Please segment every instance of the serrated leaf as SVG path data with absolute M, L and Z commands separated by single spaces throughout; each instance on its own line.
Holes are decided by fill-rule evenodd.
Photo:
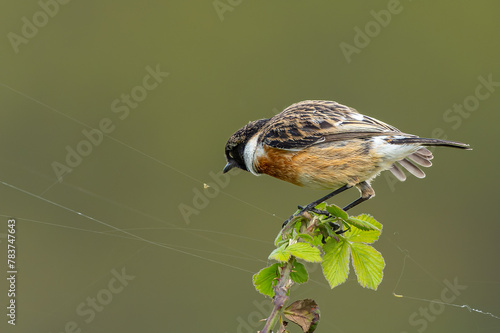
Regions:
M 300 259 L 310 262 L 322 262 L 321 254 L 318 248 L 315 247 L 308 243 L 299 242 L 289 245 L 287 249 L 289 250 L 292 255 Z
M 355 216 L 355 218 L 360 219 L 366 221 L 375 226 L 378 230 L 382 230 L 383 225 L 374 218 L 374 217 L 369 214 L 361 214 L 357 216 Z
M 285 245 L 286 245 L 290 242 L 289 241 L 288 239 L 285 239 L 280 241 L 275 245 L 278 247 Z
M 348 214 L 339 207 L 335 205 L 331 204 L 333 205 L 326 206 L 326 210 L 332 215 L 340 218 L 344 220 L 348 219 Z
M 298 235 L 297 233 L 297 236 L 303 239 L 303 240 L 308 242 L 309 243 L 313 244 L 314 240 L 314 239 L 311 235 L 303 233 L 299 233 Z
M 346 233 L 345 236 L 350 242 L 357 242 L 371 244 L 378 240 L 382 229 L 382 225 L 371 216 L 366 214 L 363 214 L 355 217 L 358 220 L 366 221 L 378 229 L 379 230 L 375 230 L 363 231 L 357 228 L 351 228 L 351 231 Z
M 323 246 L 323 238 L 324 238 L 322 234 L 320 234 L 316 236 L 315 235 L 314 240 L 312 244 L 315 246 Z
M 283 312 L 284 316 L 289 320 L 302 328 L 303 332 L 308 333 L 312 333 L 316 328 L 320 318 L 320 312 L 318 306 L 314 300 L 310 299 L 306 299 L 293 302 L 290 306 L 286 307 Z
M 275 282 L 275 280 L 279 278 L 280 274 L 279 273 L 279 267 L 277 263 L 272 265 L 261 270 L 257 273 L 253 275 L 252 280 L 255 287 L 257 291 L 261 293 L 270 297 L 274 296 L 273 286 Z
M 353 261 L 353 265 L 360 285 L 366 288 L 376 290 L 381 282 L 383 277 L 383 269 L 385 265 L 384 259 L 380 253 L 372 247 L 372 246 L 360 243 L 351 243 L 351 253 Z
M 283 241 L 283 236 L 282 232 L 283 234 L 283 229 L 281 229 L 274 241 L 275 246 L 279 247 Z
M 322 264 L 323 273 L 329 284 L 332 289 L 337 286 L 343 283 L 347 280 L 349 272 L 349 267 L 350 251 L 348 242 L 346 242 L 344 238 L 339 237 L 338 241 L 331 237 L 323 247 L 324 254 Z
M 305 267 L 302 263 L 295 261 L 292 270 L 290 274 L 290 278 L 295 282 L 300 284 L 308 281 L 308 273 Z
M 380 230 L 367 221 L 353 217 L 350 217 L 344 221 L 347 222 L 347 223 L 353 225 L 359 229 L 363 230 L 364 231 L 374 230 L 378 231 Z
M 281 262 L 285 262 L 289 260 L 291 253 L 288 246 L 288 243 L 286 243 L 273 250 L 269 256 L 268 259 L 273 259 Z

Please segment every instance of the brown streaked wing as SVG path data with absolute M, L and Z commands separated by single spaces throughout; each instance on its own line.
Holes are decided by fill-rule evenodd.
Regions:
M 384 135 L 402 134 L 398 129 L 368 116 L 361 115 L 356 110 L 341 104 L 331 101 L 304 101 L 291 105 L 279 114 L 270 119 L 268 123 L 263 129 L 263 134 L 261 138 L 262 142 L 271 147 L 283 149 L 298 149 L 321 143 L 333 141 L 338 141 Z

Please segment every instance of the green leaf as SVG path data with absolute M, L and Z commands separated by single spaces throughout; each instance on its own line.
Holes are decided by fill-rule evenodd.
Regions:
M 283 310 L 283 313 L 286 318 L 292 322 L 300 326 L 305 333 L 312 333 L 316 328 L 319 322 L 320 316 L 320 312 L 318 306 L 314 300 L 310 299 L 305 299 L 303 300 L 299 300 L 294 302 Z
M 339 207 L 335 205 L 331 204 L 333 205 L 326 206 L 326 210 L 331 214 L 344 220 L 348 219 L 348 214 Z
M 371 216 L 366 214 L 363 214 L 355 217 L 358 220 L 364 221 L 369 223 L 379 230 L 375 230 L 363 231 L 358 228 L 351 228 L 351 231 L 346 233 L 345 236 L 349 241 L 354 242 L 365 243 L 370 244 L 378 240 L 382 229 L 382 225 Z
M 316 209 L 322 210 L 326 210 L 327 203 L 325 202 L 323 202 L 315 206 Z
M 308 243 L 299 242 L 289 245 L 287 249 L 289 250 L 292 255 L 300 259 L 310 262 L 321 262 L 322 260 L 321 255 L 319 249 L 315 247 Z
M 353 265 L 359 282 L 361 286 L 375 290 L 377 289 L 383 278 L 383 270 L 385 263 L 380 253 L 371 246 L 360 243 L 351 243 L 351 252 L 353 260 Z
M 295 223 L 294 228 L 294 230 L 296 234 L 299 233 L 303 223 L 302 222 L 302 221 Z
M 285 239 L 280 241 L 275 245 L 278 247 L 280 247 L 284 245 L 286 246 L 289 242 L 289 240 L 287 239 Z
M 282 236 L 283 238 L 283 229 L 281 229 L 274 241 L 275 246 L 280 246 L 283 241 Z
M 379 222 L 372 216 L 368 214 L 362 214 L 354 217 L 368 222 L 374 226 L 379 230 L 382 230 L 382 224 Z
M 323 247 L 324 254 L 322 264 L 323 273 L 329 284 L 332 289 L 337 286 L 345 282 L 348 279 L 349 269 L 350 251 L 348 242 L 343 237 L 339 237 L 338 241 L 331 237 Z
M 313 240 L 312 245 L 317 246 L 321 246 L 322 248 L 323 244 L 323 240 L 324 236 L 321 234 L 318 235 L 314 237 L 314 242 Z
M 277 263 L 261 270 L 257 273 L 252 276 L 253 283 L 257 291 L 261 293 L 270 297 L 274 296 L 273 286 L 275 282 L 280 276 L 279 271 L 279 267 Z
M 305 241 L 309 243 L 313 244 L 314 240 L 314 239 L 311 235 L 303 233 L 298 233 L 297 236 L 301 238 Z
M 305 267 L 302 263 L 295 261 L 293 268 L 290 274 L 290 278 L 295 282 L 300 284 L 308 281 L 308 273 Z
M 287 243 L 280 246 L 271 252 L 271 253 L 268 258 L 269 259 L 273 259 L 281 262 L 285 262 L 289 260 L 291 253 L 288 246 L 288 241 Z
M 364 230 L 362 231 L 377 230 L 378 232 L 378 228 L 377 228 L 373 225 L 367 221 L 353 217 L 350 217 L 344 221 L 348 222 L 346 223 L 353 225 L 359 229 Z

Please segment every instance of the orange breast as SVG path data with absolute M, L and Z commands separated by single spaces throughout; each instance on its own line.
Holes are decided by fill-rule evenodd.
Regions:
M 300 186 L 322 189 L 335 189 L 347 184 L 354 185 L 362 181 L 371 179 L 381 171 L 380 164 L 380 156 L 376 156 L 370 146 L 370 142 L 362 140 L 350 140 L 346 142 L 330 143 L 326 145 L 318 145 L 306 148 L 299 151 L 292 151 L 273 148 L 264 145 L 264 153 L 256 157 L 257 163 L 256 167 L 257 171 Z

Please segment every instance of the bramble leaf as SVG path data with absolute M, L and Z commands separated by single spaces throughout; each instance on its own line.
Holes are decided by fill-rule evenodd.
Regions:
M 273 259 L 282 262 L 288 261 L 291 255 L 290 251 L 288 247 L 288 243 L 285 243 L 280 246 L 271 252 L 271 253 L 268 258 L 269 259 Z
M 275 239 L 274 244 L 279 247 L 281 244 L 282 246 L 283 240 L 283 230 L 282 228 Z
M 331 205 L 326 206 L 326 210 L 332 215 L 336 217 L 338 217 L 344 220 L 347 220 L 349 216 L 348 215 L 348 214 L 339 207 L 333 204 Z
M 316 328 L 319 322 L 320 316 L 320 312 L 318 306 L 314 300 L 310 299 L 305 299 L 296 301 L 284 309 L 283 313 L 286 318 L 292 322 L 296 324 L 302 328 L 303 332 L 308 333 L 312 333 Z
M 293 268 L 290 274 L 290 278 L 295 282 L 300 284 L 301 283 L 307 282 L 308 278 L 308 273 L 305 267 L 302 263 L 295 261 L 293 267 Z
M 371 244 L 378 240 L 383 226 L 370 215 L 366 214 L 362 214 L 353 218 L 366 222 L 377 228 L 377 230 L 373 230 L 363 231 L 356 227 L 351 229 L 351 231 L 345 234 L 346 239 L 352 242 L 357 242 Z
M 261 270 L 252 276 L 253 283 L 257 291 L 261 293 L 270 297 L 274 296 L 273 286 L 276 279 L 280 277 L 278 262 L 272 265 Z
M 343 237 L 339 237 L 338 241 L 331 237 L 323 247 L 324 254 L 322 264 L 323 273 L 329 284 L 332 289 L 337 286 L 343 283 L 347 280 L 349 272 L 350 251 L 348 242 Z
M 312 245 L 317 246 L 323 246 L 323 242 L 324 236 L 321 234 L 318 235 L 314 237 L 314 242 L 313 240 Z
M 297 236 L 303 239 L 303 240 L 308 242 L 309 243 L 313 244 L 314 240 L 314 239 L 311 235 L 303 233 L 299 233 L 298 235 L 297 233 Z
M 310 262 L 321 262 L 322 260 L 321 255 L 319 249 L 315 247 L 308 243 L 299 242 L 289 245 L 287 249 L 292 255 L 300 259 Z
M 358 279 L 359 284 L 363 287 L 376 290 L 381 282 L 383 277 L 383 270 L 385 263 L 381 254 L 371 246 L 366 244 L 353 242 L 350 247 L 353 261 L 353 265 Z
M 364 231 L 375 230 L 379 231 L 378 228 L 377 228 L 369 222 L 362 219 L 359 219 L 354 217 L 350 217 L 344 221 L 347 222 L 347 223 L 353 225 L 359 229 L 360 229 Z
M 382 230 L 382 224 L 375 219 L 374 217 L 369 214 L 361 214 L 357 216 L 355 216 L 355 218 L 364 220 L 368 222 L 374 226 L 379 230 Z

